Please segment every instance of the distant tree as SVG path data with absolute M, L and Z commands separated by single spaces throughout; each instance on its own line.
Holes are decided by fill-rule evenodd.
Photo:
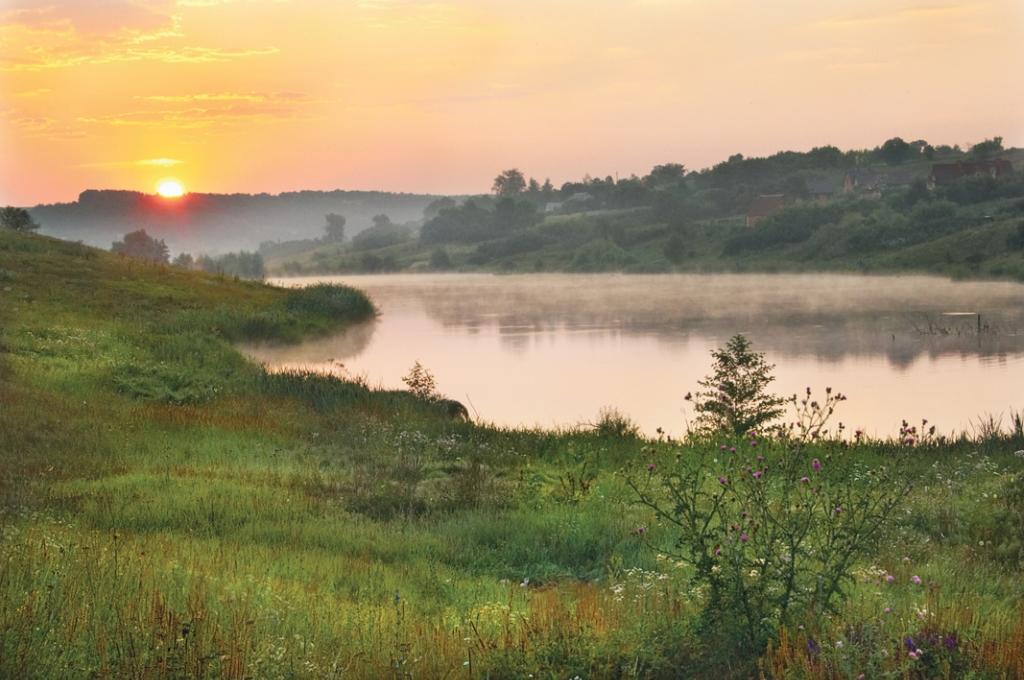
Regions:
M 920 139 L 910 142 L 909 144 L 917 155 L 922 156 L 930 160 L 935 156 L 935 148 L 925 140 Z
M 197 263 L 199 268 L 208 273 L 221 275 L 234 276 L 241 278 L 259 280 L 265 278 L 265 266 L 263 258 L 258 252 L 241 251 L 236 253 L 232 252 L 216 258 L 205 256 L 200 257 Z
M 346 220 L 344 216 L 334 213 L 330 213 L 325 216 L 325 221 L 324 232 L 325 230 L 324 242 L 329 243 L 340 243 L 344 240 Z
M 536 206 L 528 200 L 517 200 L 507 196 L 497 201 L 493 217 L 494 228 L 501 233 L 526 228 L 533 225 L 538 219 Z
M 423 210 L 423 216 L 425 220 L 430 220 L 439 215 L 443 210 L 457 207 L 457 202 L 449 197 L 440 197 L 430 202 Z
M 381 215 L 374 218 L 374 225 L 352 237 L 352 249 L 357 250 L 368 250 L 386 247 L 407 241 L 412 237 L 410 229 L 404 226 L 394 224 L 385 216 Z
M 9 206 L 0 209 L 0 228 L 9 229 L 16 231 L 27 232 L 36 230 L 40 227 L 32 218 L 28 211 L 22 208 Z
M 522 172 L 517 169 L 510 169 L 504 171 L 495 178 L 492 186 L 492 190 L 498 197 L 513 197 L 523 192 L 526 187 L 526 181 Z
M 810 195 L 805 177 L 798 175 L 792 175 L 783 182 L 783 193 L 791 197 L 798 199 L 807 199 Z
M 970 150 L 971 155 L 982 158 L 998 154 L 1003 151 L 1003 139 L 1000 135 L 991 139 L 987 139 L 979 143 L 972 146 Z
M 150 236 L 143 228 L 125 235 L 123 240 L 114 242 L 110 251 L 126 256 L 158 263 L 169 264 L 169 250 L 165 242 L 161 239 L 156 239 Z
M 176 256 L 172 262 L 173 265 L 184 269 L 191 269 L 195 267 L 195 260 L 191 254 L 183 252 Z
M 452 262 L 447 250 L 443 248 L 436 248 L 432 253 L 430 259 L 430 265 L 431 269 L 442 270 L 451 268 Z
M 914 156 L 916 151 L 911 145 L 899 137 L 895 137 L 886 141 L 882 145 L 877 151 L 878 158 L 889 165 L 897 165 L 905 162 Z
M 655 165 L 645 179 L 646 183 L 653 187 L 677 185 L 681 183 L 685 177 L 685 165 L 674 163 Z
M 550 179 L 547 177 L 541 187 L 541 191 L 543 195 L 547 198 L 551 196 L 555 191 L 555 190 Z

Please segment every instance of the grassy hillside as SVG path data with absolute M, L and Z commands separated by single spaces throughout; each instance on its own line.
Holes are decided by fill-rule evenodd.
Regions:
M 269 375 L 234 351 L 232 341 L 258 338 L 285 342 L 365 318 L 374 311 L 363 295 L 344 287 L 289 291 L 144 264 L 47 238 L 0 231 L 0 676 L 24 678 L 544 677 L 848 677 L 1017 677 L 1024 673 L 1024 624 L 1020 480 L 1024 435 L 991 434 L 976 440 L 813 444 L 799 455 L 824 461 L 830 485 L 857 495 L 866 466 L 882 465 L 915 488 L 844 585 L 848 597 L 831 613 L 809 611 L 775 629 L 761 659 L 707 621 L 717 605 L 738 616 L 694 581 L 694 566 L 673 557 L 680 534 L 671 522 L 657 521 L 628 483 L 719 457 L 720 445 L 782 469 L 795 456 L 786 440 L 728 437 L 687 443 L 643 441 L 613 419 L 597 430 L 558 433 L 499 429 L 448 420 L 433 402 L 313 375 Z M 908 635 L 922 652 L 909 658 Z

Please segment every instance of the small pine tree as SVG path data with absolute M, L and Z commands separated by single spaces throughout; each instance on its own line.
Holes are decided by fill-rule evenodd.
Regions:
M 694 394 L 687 394 L 686 399 L 693 402 L 697 415 L 696 424 L 697 431 L 743 434 L 761 427 L 778 418 L 782 413 L 783 399 L 766 391 L 767 386 L 775 379 L 771 373 L 775 366 L 766 362 L 763 354 L 752 351 L 750 343 L 743 335 L 736 335 L 729 340 L 725 347 L 712 351 L 713 363 L 713 373 L 697 383 L 703 388 Z

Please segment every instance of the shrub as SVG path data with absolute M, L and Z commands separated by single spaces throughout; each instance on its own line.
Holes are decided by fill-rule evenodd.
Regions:
M 673 551 L 663 551 L 693 568 L 695 585 L 704 595 L 701 623 L 705 635 L 748 657 L 758 655 L 780 627 L 817 615 L 835 612 L 851 579 L 855 561 L 866 555 L 910 487 L 893 466 L 871 467 L 836 455 L 813 459 L 804 446 L 824 425 L 839 395 L 807 410 L 798 434 L 769 443 L 753 437 L 737 445 L 674 452 L 648 463 L 646 475 L 627 480 L 640 502 L 677 535 Z
M 442 270 L 451 268 L 452 264 L 451 257 L 445 249 L 439 247 L 432 252 L 430 258 L 430 269 Z
M 429 370 L 422 366 L 420 362 L 416 361 L 408 374 L 402 378 L 403 382 L 408 386 L 410 392 L 422 399 L 434 399 L 438 396 L 436 390 L 436 380 Z
M 598 422 L 594 426 L 594 430 L 599 436 L 619 438 L 636 437 L 639 432 L 639 426 L 635 423 L 625 414 L 613 407 L 605 407 L 600 410 Z

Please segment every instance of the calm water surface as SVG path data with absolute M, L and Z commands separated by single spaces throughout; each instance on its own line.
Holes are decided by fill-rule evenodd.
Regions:
M 943 432 L 969 429 L 979 416 L 1024 408 L 1024 286 L 1012 283 L 955 282 L 929 277 L 869 277 L 849 275 L 555 275 L 418 274 L 279 279 L 276 284 L 292 286 L 322 281 L 341 282 L 366 290 L 380 310 L 380 318 L 337 335 L 287 347 L 247 346 L 246 351 L 272 368 L 303 368 L 365 376 L 371 385 L 402 388 L 401 378 L 417 359 L 436 375 L 440 391 L 463 402 L 481 419 L 504 425 L 564 426 L 595 421 L 602 406 L 615 406 L 651 433 L 659 426 L 671 433 L 681 433 L 692 414 L 683 398 L 710 369 L 710 351 L 736 333 L 743 333 L 777 365 L 775 389 L 779 394 L 831 386 L 849 396 L 836 416 L 850 428 L 861 427 L 877 435 L 895 434 L 901 420 L 927 418 Z M 983 331 L 978 332 L 977 317 L 948 312 L 980 312 Z

